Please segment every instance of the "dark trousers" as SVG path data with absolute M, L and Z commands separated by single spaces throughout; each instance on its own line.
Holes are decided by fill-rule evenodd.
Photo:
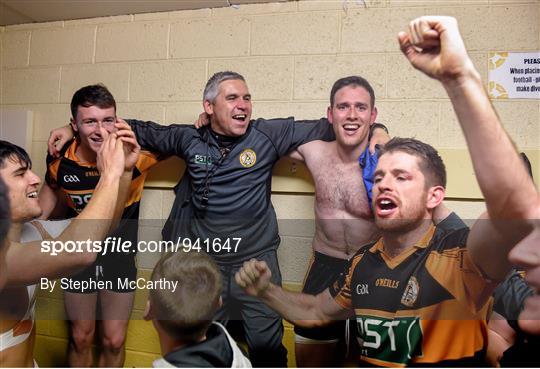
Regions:
M 283 324 L 280 316 L 257 298 L 246 295 L 234 280 L 235 273 L 240 269 L 242 265 L 225 264 L 220 266 L 223 278 L 223 289 L 222 293 L 223 305 L 214 318 L 227 326 L 235 321 L 242 324 L 249 353 L 249 357 L 253 367 L 287 367 L 287 351 L 282 343 L 283 333 Z M 281 275 L 275 250 L 260 255 L 257 259 L 266 261 L 272 273 L 272 282 L 281 286 Z

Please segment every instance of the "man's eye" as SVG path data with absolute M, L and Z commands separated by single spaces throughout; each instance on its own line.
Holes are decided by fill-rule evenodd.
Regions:
M 374 179 L 374 183 L 376 183 L 380 182 L 382 178 L 380 177 L 375 177 Z

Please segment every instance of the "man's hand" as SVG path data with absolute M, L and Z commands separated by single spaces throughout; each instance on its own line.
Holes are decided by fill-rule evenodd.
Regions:
M 125 157 L 125 172 L 131 172 L 135 166 L 139 157 L 140 152 L 141 148 L 137 141 L 134 133 L 129 125 L 122 118 L 117 118 L 115 125 L 116 130 L 116 134 L 119 140 L 123 141 L 123 146 Z
M 74 137 L 73 132 L 69 124 L 53 130 L 52 130 L 49 137 L 48 142 L 48 151 L 51 156 L 56 157 L 60 156 L 60 151 L 63 146 Z
M 236 273 L 235 278 L 238 285 L 243 288 L 248 295 L 255 296 L 260 296 L 267 290 L 270 285 L 271 272 L 265 261 L 259 261 L 255 259 L 252 259 L 243 263 L 243 267 Z
M 210 117 L 206 112 L 202 112 L 199 116 L 197 120 L 194 124 L 196 129 L 198 129 L 206 125 L 210 124 Z
M 451 17 L 435 16 L 423 16 L 410 22 L 408 32 L 400 32 L 398 36 L 401 50 L 414 67 L 429 76 L 443 82 L 451 80 L 459 80 L 462 76 L 467 76 L 475 71 L 472 62 L 468 56 L 464 43 L 460 35 L 456 19 Z
M 383 146 L 390 140 L 390 136 L 389 135 L 384 129 L 377 127 L 374 128 L 369 144 L 369 150 L 372 155 L 376 150 L 376 145 Z
M 121 177 L 125 170 L 125 161 L 124 146 L 122 140 L 118 138 L 116 133 L 109 133 L 104 128 L 100 128 L 101 134 L 104 140 L 97 155 L 97 168 L 102 176 L 109 175 L 115 178 Z

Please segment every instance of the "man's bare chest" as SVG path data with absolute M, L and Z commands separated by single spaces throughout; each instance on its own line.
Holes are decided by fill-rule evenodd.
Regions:
M 354 218 L 362 218 L 371 219 L 372 215 L 362 177 L 361 170 L 358 164 L 350 165 L 338 164 L 334 163 L 334 165 L 322 165 L 313 174 L 316 190 L 316 205 L 319 210 L 328 215 L 333 214 L 339 217 L 339 213 L 345 213 Z

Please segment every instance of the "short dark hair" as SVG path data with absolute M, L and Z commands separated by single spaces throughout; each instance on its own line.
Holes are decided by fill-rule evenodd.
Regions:
M 0 178 L 0 249 L 5 245 L 5 240 L 7 236 L 10 226 L 10 206 L 8 190 L 1 177 Z
M 228 80 L 240 80 L 245 82 L 244 78 L 241 74 L 231 71 L 221 71 L 213 74 L 207 82 L 203 94 L 203 101 L 209 101 L 210 103 L 214 103 L 216 98 L 218 94 L 220 82 L 221 83 Z
M 97 84 L 93 85 L 90 85 L 83 87 L 74 93 L 71 102 L 71 111 L 73 119 L 75 119 L 77 114 L 78 107 L 81 106 L 85 107 L 96 106 L 103 109 L 114 107 L 116 110 L 116 102 L 113 96 L 107 88 L 102 84 Z
M 426 178 L 426 183 L 429 187 L 434 186 L 441 186 L 446 188 L 446 169 L 442 159 L 436 150 L 430 145 L 412 138 L 405 138 L 395 137 L 386 143 L 379 152 L 379 158 L 386 153 L 403 152 L 418 157 L 420 160 L 420 169 Z
M 5 165 L 7 160 L 19 161 L 28 168 L 32 168 L 32 163 L 30 158 L 28 154 L 24 149 L 19 146 L 4 140 L 0 140 L 0 168 L 3 168 Z
M 154 318 L 170 337 L 187 342 L 196 342 L 205 334 L 219 306 L 221 290 L 221 274 L 215 262 L 204 252 L 179 252 L 166 254 L 156 265 L 151 276 L 152 281 L 158 281 L 162 278 L 166 281 L 179 281 L 175 293 L 170 289 L 150 289 L 149 297 L 151 304 Z
M 356 86 L 361 87 L 367 90 L 370 96 L 371 107 L 373 108 L 375 105 L 375 94 L 373 89 L 369 82 L 365 78 L 358 76 L 349 76 L 337 80 L 332 87 L 330 95 L 330 103 L 333 107 L 335 100 L 335 95 L 341 88 L 349 86 Z

